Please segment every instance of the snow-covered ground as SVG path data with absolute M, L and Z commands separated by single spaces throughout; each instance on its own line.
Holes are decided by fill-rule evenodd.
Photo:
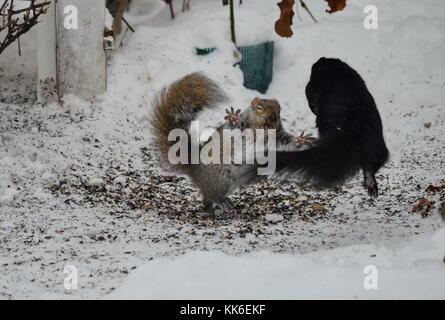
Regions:
M 191 11 L 177 14 L 175 21 L 170 21 L 168 9 L 161 0 L 135 0 L 127 18 L 137 29 L 122 49 L 109 55 L 107 92 L 95 101 L 83 101 L 76 97 L 65 97 L 63 105 L 54 104 L 43 106 L 36 104 L 34 84 L 36 72 L 33 31 L 21 39 L 23 57 L 17 57 L 15 45 L 0 56 L 0 298 L 370 298 L 445 298 L 445 233 L 438 208 L 445 199 L 445 191 L 426 192 L 428 185 L 441 185 L 445 175 L 445 18 L 445 3 L 441 0 L 375 0 L 379 15 L 378 30 L 363 29 L 365 0 L 349 1 L 345 10 L 331 15 L 325 14 L 325 1 L 306 1 L 320 23 L 314 24 L 302 9 L 294 19 L 292 39 L 281 39 L 272 31 L 279 9 L 271 0 L 247 0 L 236 10 L 238 44 L 253 43 L 264 40 L 275 40 L 274 79 L 266 95 L 280 100 L 285 128 L 295 133 L 316 131 L 304 93 L 311 66 L 320 56 L 338 57 L 350 64 L 363 76 L 378 105 L 383 120 L 385 136 L 392 159 L 377 175 L 381 193 L 377 200 L 370 200 L 362 188 L 358 177 L 339 190 L 317 191 L 273 180 L 242 188 L 233 195 L 238 214 L 214 220 L 201 214 L 200 196 L 187 180 L 160 170 L 152 155 L 153 149 L 149 125 L 151 99 L 160 88 L 190 72 L 203 71 L 218 82 L 231 96 L 235 107 L 244 107 L 259 93 L 243 88 L 241 70 L 231 67 L 235 62 L 228 24 L 228 9 L 218 0 L 193 0 Z M 68 292 L 64 287 L 64 267 L 74 265 L 78 271 L 78 290 Z M 378 269 L 378 290 L 364 290 L 365 267 L 372 265 Z M 423 196 L 436 203 L 426 217 L 410 210 Z M 211 125 L 223 120 L 224 105 L 217 112 L 201 116 Z M 217 47 L 216 52 L 204 57 L 195 55 L 195 47 Z M 269 222 L 266 214 L 279 214 L 283 221 Z M 181 1 L 175 1 L 176 10 L 181 9 Z
M 353 245 L 326 251 L 322 250 L 306 254 L 275 254 L 268 252 L 261 252 L 237 257 L 218 252 L 192 252 L 177 258 L 162 258 L 142 266 L 132 273 L 120 288 L 108 297 L 122 299 L 206 299 L 210 298 L 227 300 L 232 299 L 408 299 L 445 298 L 444 284 L 445 280 L 444 263 L 437 258 L 444 254 L 445 230 L 441 230 L 432 237 L 422 237 L 401 247 L 391 249 L 372 245 Z

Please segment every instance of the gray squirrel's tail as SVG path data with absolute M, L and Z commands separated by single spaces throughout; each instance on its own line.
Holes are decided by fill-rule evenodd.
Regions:
M 164 88 L 155 98 L 153 102 L 153 116 L 151 122 L 151 126 L 153 130 L 155 144 L 160 152 L 160 160 L 166 166 L 177 171 L 182 171 L 184 166 L 181 164 L 171 164 L 168 158 L 168 153 L 171 147 L 177 141 L 169 141 L 168 137 L 171 131 L 175 129 L 182 129 L 188 132 L 191 122 L 196 119 L 201 111 L 214 108 L 220 103 L 228 100 L 226 95 L 215 82 L 201 73 L 192 73 L 175 82 L 167 88 Z M 188 134 L 188 145 L 190 148 L 190 137 Z

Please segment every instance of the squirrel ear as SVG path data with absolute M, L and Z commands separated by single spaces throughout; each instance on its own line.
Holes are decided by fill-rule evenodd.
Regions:
M 281 107 L 279 101 L 275 98 L 271 99 L 270 101 L 274 103 L 280 112 Z
M 257 106 L 260 101 L 260 98 L 256 97 L 252 100 L 251 105 L 253 106 Z
M 274 98 L 273 100 L 277 105 L 280 110 L 281 108 L 280 102 L 276 99 Z

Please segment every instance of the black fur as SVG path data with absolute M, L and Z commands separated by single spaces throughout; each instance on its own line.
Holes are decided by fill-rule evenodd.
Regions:
M 291 152 L 277 152 L 277 167 L 279 171 L 297 172 L 318 187 L 330 187 L 341 184 L 354 175 L 361 168 L 364 174 L 365 185 L 370 195 L 376 197 L 378 193 L 378 187 L 374 176 L 387 160 L 389 153 L 384 140 L 380 116 L 373 98 L 359 74 L 345 63 L 338 59 L 321 58 L 313 65 L 309 82 L 306 87 L 306 94 L 309 106 L 316 117 L 316 123 L 319 133 L 319 140 L 314 146 L 306 150 Z

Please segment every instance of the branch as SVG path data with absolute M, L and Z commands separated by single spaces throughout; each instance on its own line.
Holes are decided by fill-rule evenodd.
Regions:
M 307 12 L 316 24 L 318 22 L 313 15 L 303 0 L 300 0 L 300 3 L 301 5 Z
M 0 40 L 0 54 L 11 44 L 22 35 L 29 31 L 32 27 L 38 23 L 38 19 L 42 14 L 46 14 L 50 3 L 50 1 L 35 3 L 39 0 L 30 0 L 30 3 L 28 7 L 18 10 L 14 10 L 14 0 L 3 0 L 3 3 L 0 7 L 0 32 L 7 30 L 6 34 L 4 38 Z

